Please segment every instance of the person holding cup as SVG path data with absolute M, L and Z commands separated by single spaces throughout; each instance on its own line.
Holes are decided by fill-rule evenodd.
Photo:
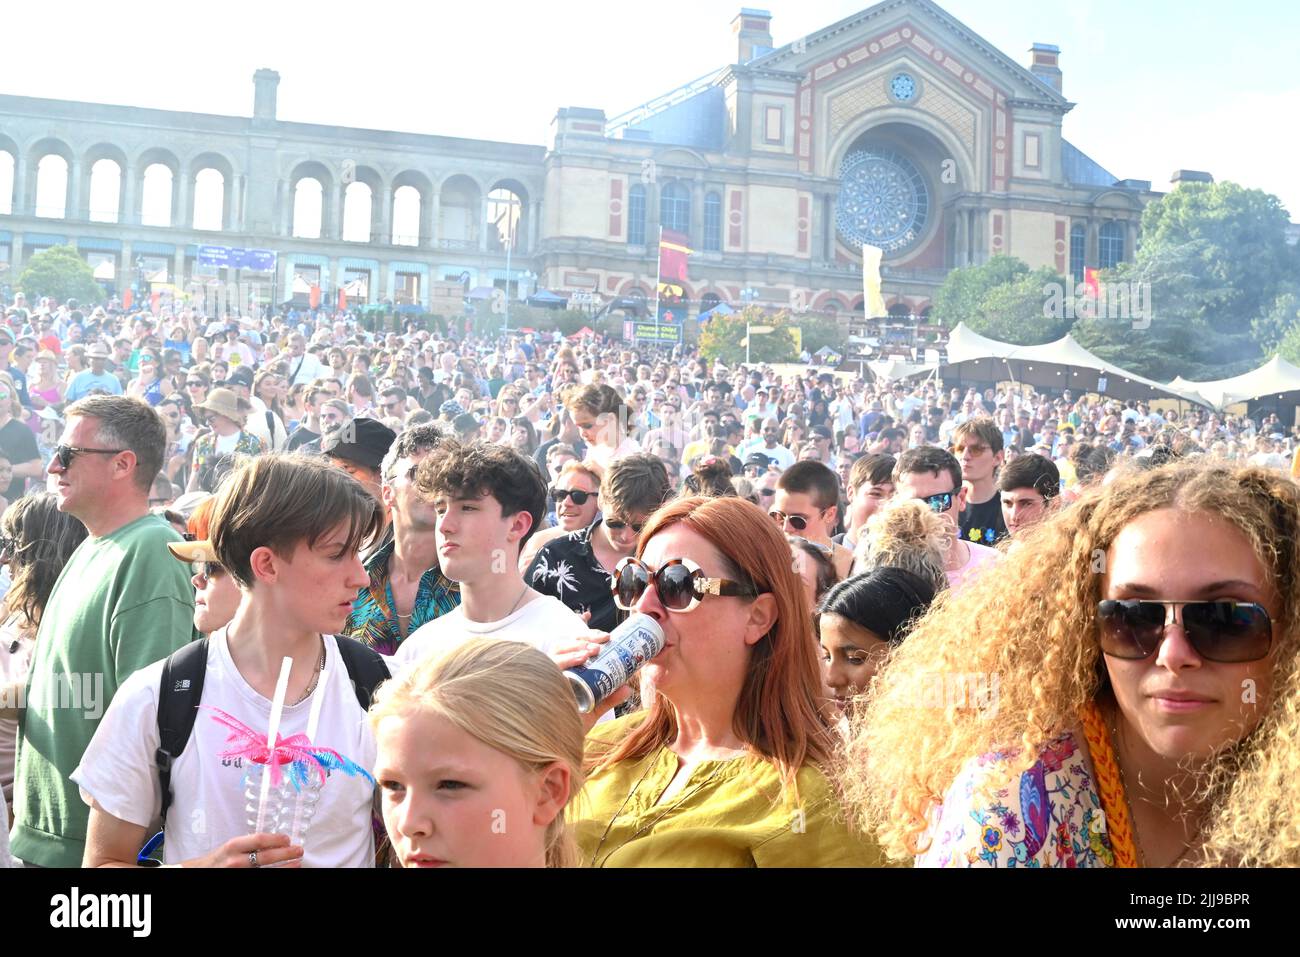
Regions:
M 267 866 L 360 867 L 373 865 L 372 781 L 360 771 L 374 763 L 374 745 L 344 657 L 346 638 L 338 638 L 357 591 L 369 581 L 358 552 L 383 527 L 379 504 L 352 478 L 315 457 L 274 454 L 255 458 L 235 470 L 221 486 L 209 519 L 210 553 L 241 590 L 241 601 L 232 621 L 208 636 L 198 714 L 187 742 L 171 763 L 164 864 L 196 867 L 254 867 Z M 83 866 L 128 866 L 156 863 L 140 850 L 161 812 L 163 798 L 156 755 L 161 745 L 158 715 L 164 668 L 177 660 L 175 656 L 136 672 L 120 687 L 73 776 L 91 810 Z M 273 710 L 281 703 L 279 739 L 307 733 L 318 694 L 316 725 L 309 744 L 327 747 L 344 759 L 324 781 L 307 845 L 291 846 L 288 834 L 249 831 L 245 776 L 267 768 L 265 748 Z M 282 697 L 276 693 L 285 658 L 293 660 Z M 381 656 L 362 650 L 383 668 Z M 232 744 L 247 748 L 240 756 Z
M 879 862 L 875 848 L 842 823 L 839 804 L 825 776 L 835 748 L 835 732 L 825 709 L 810 608 L 792 566 L 788 542 L 773 522 L 755 505 L 735 497 L 709 499 L 676 499 L 653 514 L 640 537 L 636 554 L 620 563 L 612 579 L 619 607 L 651 616 L 663 629 L 666 647 L 638 673 L 647 710 L 602 724 L 587 735 L 588 781 L 575 807 L 575 830 L 585 866 L 870 866 Z M 601 635 L 554 647 L 552 657 L 562 669 L 584 664 L 608 638 Z M 593 724 L 597 714 L 627 696 L 621 689 L 585 718 Z

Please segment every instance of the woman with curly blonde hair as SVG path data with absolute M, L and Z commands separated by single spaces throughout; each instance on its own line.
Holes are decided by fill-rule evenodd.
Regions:
M 882 670 L 854 724 L 841 779 L 864 827 L 875 832 L 891 856 L 939 866 L 1267 866 L 1300 865 L 1300 670 L 1300 487 L 1270 470 L 1181 462 L 1119 477 L 1109 487 L 1090 489 L 1076 505 L 1032 530 L 994 573 L 940 599 Z
M 888 502 L 869 518 L 854 554 L 852 574 L 859 575 L 881 567 L 901 568 L 926 580 L 937 594 L 949 585 L 943 559 L 950 545 L 951 531 L 940 515 L 923 501 L 914 499 L 895 499 Z

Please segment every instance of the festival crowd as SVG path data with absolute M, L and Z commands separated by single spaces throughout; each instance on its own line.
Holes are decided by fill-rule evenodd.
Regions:
M 1135 867 L 1300 865 L 1300 601 L 1300 451 L 1278 415 L 1227 415 L 1183 403 L 918 380 L 887 382 L 813 367 L 710 363 L 683 345 L 670 350 L 550 332 L 478 336 L 407 320 L 399 331 L 371 331 L 355 315 L 290 310 L 260 318 L 26 302 L 20 293 L 0 321 L 0 815 L 0 866 L 824 866 Z M 585 714 L 564 671 L 591 664 L 631 615 L 648 615 L 663 633 L 663 649 Z

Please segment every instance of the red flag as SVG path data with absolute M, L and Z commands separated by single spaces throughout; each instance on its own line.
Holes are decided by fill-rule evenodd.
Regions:
M 131 308 L 133 301 L 133 290 L 129 288 L 124 290 L 122 301 L 122 306 L 123 310 L 128 310 Z
M 150 296 L 150 304 L 151 310 L 154 315 L 159 315 L 160 307 L 161 292 L 152 292 Z
M 1094 268 L 1085 268 L 1085 287 L 1087 288 L 1089 296 L 1095 299 L 1099 297 L 1100 293 L 1099 284 L 1099 270 Z
M 319 284 L 312 284 L 310 289 L 309 300 L 310 308 L 315 309 L 319 307 L 321 299 L 321 289 Z
M 338 311 L 345 312 L 347 308 L 347 295 L 344 288 L 340 287 L 338 295 Z
M 693 251 L 688 246 L 689 238 L 682 234 L 667 230 L 662 230 L 659 247 L 659 282 L 685 282 L 688 277 L 688 257 Z

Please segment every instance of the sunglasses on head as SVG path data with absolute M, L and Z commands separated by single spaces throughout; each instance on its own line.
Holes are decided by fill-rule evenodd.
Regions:
M 61 468 L 67 471 L 76 455 L 85 454 L 118 454 L 128 450 L 118 449 L 95 449 L 58 445 L 54 451 L 54 456 L 58 461 Z
M 0 556 L 11 557 L 19 550 L 19 542 L 16 537 L 4 536 L 0 536 Z
M 1182 626 L 1188 642 L 1199 656 L 1208 661 L 1223 663 L 1239 663 L 1257 661 L 1267 656 L 1272 640 L 1271 618 L 1260 604 L 1225 601 L 1104 600 L 1098 604 L 1099 643 L 1103 652 L 1113 657 L 1129 660 L 1145 660 L 1158 650 L 1169 624 L 1177 621 Z
M 694 610 L 705 595 L 744 597 L 755 597 L 758 593 L 753 587 L 725 579 L 705 577 L 700 566 L 686 558 L 671 559 L 655 570 L 632 556 L 619 561 L 611 577 L 611 587 L 616 607 L 631 611 L 653 581 L 660 604 L 667 610 L 684 613 Z
M 563 503 L 565 499 L 571 497 L 574 504 L 580 506 L 585 505 L 589 498 L 594 498 L 598 496 L 599 492 L 588 492 L 581 490 L 573 490 L 558 488 L 551 488 L 550 493 L 552 500 L 558 504 Z M 612 527 L 613 523 L 607 523 Z

